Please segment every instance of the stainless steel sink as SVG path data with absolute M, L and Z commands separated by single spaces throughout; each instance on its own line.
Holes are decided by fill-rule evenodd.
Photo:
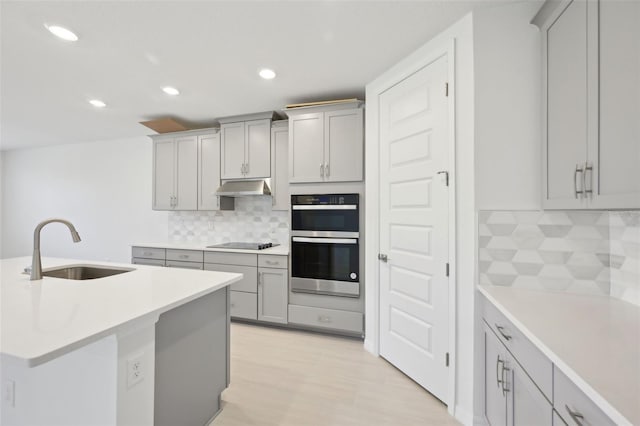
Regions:
M 136 269 L 130 268 L 115 268 L 92 265 L 81 265 L 77 266 L 66 266 L 41 272 L 43 276 L 67 279 L 76 280 L 88 280 L 102 278 L 129 272 Z

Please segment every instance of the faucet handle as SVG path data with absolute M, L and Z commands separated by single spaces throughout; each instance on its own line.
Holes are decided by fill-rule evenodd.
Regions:
M 30 266 L 28 266 L 24 268 L 24 273 L 29 274 L 31 273 L 32 267 Z

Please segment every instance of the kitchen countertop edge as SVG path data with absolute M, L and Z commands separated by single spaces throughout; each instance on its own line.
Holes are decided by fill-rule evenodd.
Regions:
M 224 248 L 214 248 L 206 247 L 205 245 L 196 243 L 145 243 L 139 244 L 131 244 L 132 247 L 162 248 L 166 249 L 189 250 L 193 250 L 209 252 L 219 252 L 240 253 L 251 254 L 272 255 L 289 256 L 289 246 L 281 245 L 265 249 L 259 250 L 234 249 Z

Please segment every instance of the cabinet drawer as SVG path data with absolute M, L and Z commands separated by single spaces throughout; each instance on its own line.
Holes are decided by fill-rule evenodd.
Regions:
M 169 260 L 179 261 L 196 262 L 203 262 L 203 252 L 195 250 L 186 250 L 166 249 L 166 259 Z
M 484 320 L 488 325 L 496 334 L 500 340 L 516 359 L 540 389 L 548 400 L 552 401 L 552 379 L 553 375 L 552 364 L 550 360 L 514 326 L 490 302 L 485 299 L 483 304 L 484 310 Z
M 258 255 L 258 267 L 265 267 L 272 268 L 287 269 L 288 267 L 288 256 L 274 255 Z
M 166 249 L 162 248 L 132 247 L 132 257 L 136 258 L 159 259 L 165 260 L 166 254 Z
M 165 262 L 164 259 L 155 259 L 137 258 L 133 257 L 135 258 L 132 258 L 132 264 L 146 265 L 155 266 L 165 266 Z
M 188 269 L 192 269 L 201 270 L 203 269 L 203 263 L 199 262 L 189 262 L 183 261 L 167 260 L 166 262 L 166 266 L 169 267 Z
M 231 284 L 230 289 L 233 291 L 239 291 L 257 293 L 257 268 L 254 266 L 226 265 L 220 264 L 214 264 L 204 263 L 204 269 L 206 270 L 239 273 L 243 274 L 243 278 L 239 281 Z
M 257 295 L 254 293 L 248 293 L 236 291 L 230 291 L 230 316 L 233 317 L 257 320 Z
M 204 263 L 213 263 L 231 265 L 257 266 L 257 255 L 255 254 L 234 253 L 216 252 L 204 252 Z
M 553 403 L 561 418 L 568 424 L 581 424 L 587 426 L 606 426 L 615 424 L 606 414 L 599 409 L 593 401 L 589 398 L 570 380 L 556 367 L 554 367 L 553 382 L 554 392 Z M 582 416 L 582 418 L 573 419 L 569 409 L 573 414 L 573 416 Z
M 362 313 L 321 308 L 296 305 L 289 305 L 288 310 L 288 318 L 290 323 L 305 325 L 322 328 L 346 331 L 357 333 L 362 333 L 363 329 L 363 315 Z

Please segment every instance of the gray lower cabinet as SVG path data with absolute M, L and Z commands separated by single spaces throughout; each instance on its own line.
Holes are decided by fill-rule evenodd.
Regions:
M 485 415 L 488 422 L 491 426 L 504 425 L 533 425 L 537 426 L 552 425 L 553 410 L 551 402 L 547 400 L 513 355 L 510 354 L 490 327 L 485 322 L 483 330 L 485 347 Z
M 362 333 L 364 317 L 362 313 L 315 307 L 289 304 L 288 309 L 288 319 L 290 323 L 350 333 Z
M 616 424 L 587 396 L 568 378 L 558 369 L 554 367 L 554 405 L 560 417 L 568 424 L 578 424 L 586 426 L 612 426 Z
M 244 319 L 257 320 L 257 296 L 258 276 L 257 272 L 258 256 L 254 254 L 234 253 L 212 252 L 204 252 L 204 264 L 205 270 L 239 273 L 243 274 L 243 278 L 230 286 L 230 312 L 232 318 L 240 318 Z
M 132 264 L 148 265 L 155 266 L 165 266 L 166 253 L 166 249 L 162 248 L 134 247 L 132 249 Z
M 258 320 L 286 324 L 287 322 L 288 300 L 288 269 L 262 268 L 258 268 Z
M 243 274 L 243 279 L 230 285 L 230 317 L 237 318 L 283 324 L 288 324 L 288 256 L 277 255 L 224 252 L 213 252 L 198 250 L 173 249 L 142 247 L 132 247 L 132 263 L 141 264 L 236 273 Z

